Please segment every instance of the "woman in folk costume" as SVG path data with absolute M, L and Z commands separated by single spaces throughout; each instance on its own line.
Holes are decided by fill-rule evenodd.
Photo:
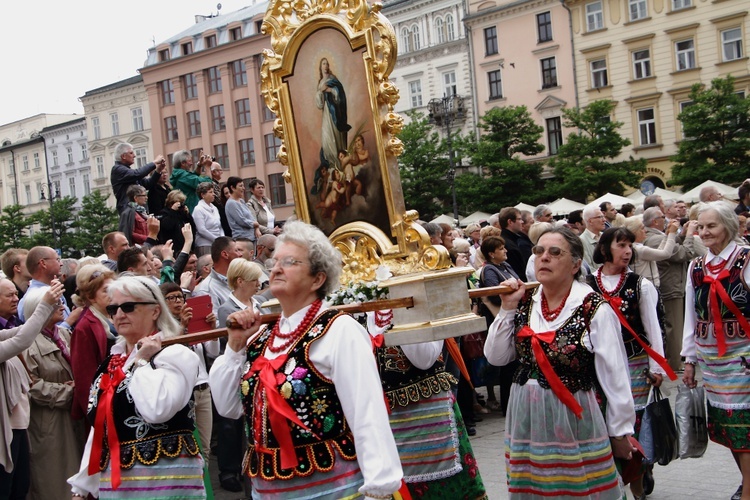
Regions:
M 181 333 L 181 326 L 172 316 L 157 285 L 147 277 L 130 276 L 117 278 L 107 289 L 112 302 L 106 308 L 119 334 L 118 339 L 96 374 L 89 398 L 88 417 L 92 424 L 79 472 L 69 479 L 74 499 L 85 497 L 143 499 L 163 498 L 202 499 L 206 497 L 203 472 L 204 462 L 193 433 L 195 428 L 193 392 L 199 373 L 199 358 L 191 349 L 180 344 L 161 348 L 161 339 L 177 336 Z
M 640 430 L 641 419 L 648 401 L 650 384 L 658 388 L 662 383 L 664 375 L 668 375 L 671 380 L 676 380 L 676 375 L 665 360 L 662 336 L 662 329 L 657 315 L 658 293 L 655 286 L 648 280 L 631 271 L 629 267 L 635 254 L 633 246 L 637 236 L 625 227 L 614 227 L 604 231 L 594 251 L 594 263 L 602 265 L 592 274 L 587 276 L 587 283 L 607 300 L 617 315 L 622 327 L 621 332 L 627 355 L 631 389 L 636 412 L 635 438 Z M 642 476 L 632 482 L 630 486 L 635 498 L 640 498 L 644 493 Z M 652 482 L 651 469 L 647 468 L 648 479 Z M 643 371 L 648 369 L 649 375 Z
M 527 293 L 522 281 L 514 280 L 503 282 L 516 291 L 503 296 L 502 307 L 489 331 L 484 351 L 489 363 L 503 365 L 516 358 L 520 362 L 511 391 L 506 420 L 506 466 L 510 497 L 514 499 L 558 498 L 621 499 L 623 490 L 612 456 L 631 459 L 633 450 L 627 438 L 633 431 L 635 416 L 627 371 L 627 361 L 621 337 L 611 333 L 619 331 L 619 322 L 611 307 L 587 285 L 578 281 L 583 255 L 582 241 L 568 228 L 555 228 L 543 234 L 534 248 L 536 277 L 542 286 Z M 596 398 L 597 382 L 601 387 L 608 401 L 605 420 Z
M 367 328 L 371 335 L 383 387 L 389 409 L 389 419 L 404 472 L 404 481 L 412 499 L 457 499 L 476 500 L 488 498 L 473 452 L 460 411 L 451 391 L 451 385 L 456 383 L 455 377 L 445 371 L 445 364 L 441 355 L 443 348 L 443 340 L 403 346 L 384 346 L 383 335 L 391 323 L 392 314 L 389 310 L 367 314 Z
M 281 304 L 282 314 L 277 323 L 261 328 L 259 315 L 251 307 L 228 316 L 229 337 L 225 354 L 217 358 L 208 377 L 217 411 L 227 418 L 244 418 L 249 440 L 244 472 L 252 478 L 253 498 L 303 498 L 307 499 L 388 498 L 400 488 L 402 471 L 383 398 L 373 396 L 382 393 L 368 333 L 350 316 L 325 307 L 321 300 L 338 286 L 342 258 L 319 229 L 298 220 L 286 224 L 276 246 L 270 278 L 270 289 Z
M 684 383 L 689 387 L 696 387 L 695 364 L 699 365 L 702 372 L 707 401 L 707 421 L 709 436 L 712 440 L 730 449 L 742 475 L 742 483 L 735 496 L 744 500 L 750 499 L 750 380 L 745 360 L 750 357 L 750 288 L 750 265 L 747 265 L 750 249 L 736 243 L 740 225 L 732 206 L 723 201 L 709 202 L 700 209 L 698 217 L 698 234 L 708 250 L 707 254 L 694 260 L 689 267 L 685 299 L 686 307 L 682 354 L 685 358 Z

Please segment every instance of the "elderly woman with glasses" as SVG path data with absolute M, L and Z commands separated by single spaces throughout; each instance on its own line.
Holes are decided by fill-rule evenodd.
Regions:
M 721 201 L 705 203 L 698 212 L 698 234 L 708 250 L 706 255 L 696 259 L 690 264 L 685 292 L 685 316 L 682 354 L 685 358 L 683 381 L 688 387 L 696 387 L 695 364 L 700 366 L 706 391 L 707 405 L 708 429 L 710 439 L 730 449 L 742 475 L 742 484 L 737 498 L 750 499 L 750 382 L 747 360 L 750 356 L 750 287 L 749 248 L 736 243 L 739 230 L 738 219 L 731 205 Z
M 84 310 L 76 324 L 71 337 L 71 363 L 73 371 L 73 378 L 76 382 L 71 412 L 73 419 L 83 420 L 88 433 L 89 423 L 83 418 L 86 416 L 91 383 L 99 366 L 104 360 L 115 342 L 117 335 L 106 311 L 106 307 L 110 300 L 106 289 L 115 277 L 115 273 L 101 264 L 87 264 L 81 266 L 76 274 L 76 284 L 77 292 L 73 296 L 73 303 Z
M 203 469 L 204 461 L 193 433 L 195 428 L 193 394 L 199 371 L 199 358 L 193 351 L 182 345 L 171 345 L 162 349 L 162 339 L 180 335 L 181 327 L 171 315 L 158 287 L 147 277 L 128 276 L 121 277 L 109 285 L 110 304 L 106 308 L 119 334 L 118 340 L 96 374 L 91 390 L 88 417 L 93 424 L 78 473 L 69 479 L 74 498 L 85 498 L 88 494 L 100 498 L 189 498 L 205 498 Z
M 341 256 L 319 229 L 298 220 L 286 224 L 277 244 L 270 276 L 270 289 L 280 302 L 282 313 L 278 321 L 261 329 L 259 314 L 250 308 L 231 314 L 228 319 L 232 324 L 225 354 L 216 359 L 209 376 L 217 411 L 227 418 L 244 418 L 249 441 L 244 472 L 252 479 L 254 499 L 277 498 L 282 495 L 298 498 L 337 499 L 362 495 L 366 498 L 388 498 L 399 489 L 402 471 L 382 393 L 381 384 L 368 333 L 353 317 L 323 306 L 323 297 L 339 287 Z
M 32 380 L 28 395 L 31 403 L 30 421 L 28 431 L 31 450 L 31 486 L 29 492 L 30 498 L 47 499 L 66 499 L 70 497 L 66 487 L 66 479 L 76 472 L 85 440 L 85 429 L 82 421 L 72 419 L 70 412 L 74 394 L 74 385 L 70 353 L 70 331 L 57 325 L 63 320 L 63 303 L 57 303 L 54 312 L 24 355 L 25 362 Z M 40 288 L 32 291 L 25 299 L 25 316 L 30 318 L 43 301 L 45 290 Z
M 505 281 L 514 291 L 504 296 L 500 310 L 489 331 L 484 351 L 490 363 L 501 366 L 515 359 L 520 363 L 514 377 L 506 419 L 506 468 L 511 499 L 535 497 L 619 499 L 624 496 L 612 455 L 630 460 L 633 449 L 627 437 L 633 433 L 635 414 L 628 380 L 627 361 L 621 338 L 611 333 L 619 330 L 618 317 L 602 297 L 580 281 L 583 248 L 580 238 L 567 228 L 554 228 L 541 235 L 534 249 L 536 276 L 541 285 L 531 292 L 518 280 Z M 606 419 L 599 406 L 596 395 L 598 385 L 607 398 Z
M 126 192 L 129 202 L 127 206 L 120 215 L 120 220 L 118 230 L 126 236 L 130 245 L 138 244 L 143 245 L 148 237 L 148 197 L 146 189 L 142 185 L 135 184 L 128 187 Z

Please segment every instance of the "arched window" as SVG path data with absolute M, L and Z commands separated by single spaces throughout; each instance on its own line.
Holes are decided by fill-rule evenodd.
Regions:
M 434 22 L 437 41 L 438 44 L 443 44 L 446 40 L 445 26 L 441 17 L 437 17 Z
M 414 24 L 411 29 L 411 38 L 412 46 L 415 51 L 419 50 L 421 46 L 420 41 L 420 33 L 419 28 L 417 24 Z
M 445 17 L 446 30 L 447 36 L 447 40 L 450 41 L 454 40 L 455 38 L 454 17 L 450 14 L 447 14 Z
M 401 28 L 401 48 L 400 53 L 406 53 L 410 51 L 410 31 L 406 28 Z

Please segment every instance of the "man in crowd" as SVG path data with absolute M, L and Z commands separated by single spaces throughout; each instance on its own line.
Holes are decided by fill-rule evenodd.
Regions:
M 20 320 L 17 316 L 19 300 L 15 285 L 10 279 L 0 279 L 0 330 L 4 330 L 12 328 L 21 324 Z
M 211 258 L 213 263 L 213 267 L 208 277 L 199 284 L 194 291 L 194 296 L 208 295 L 212 298 L 213 311 L 216 315 L 220 306 L 227 300 L 231 294 L 226 276 L 229 265 L 234 258 L 241 258 L 242 254 L 235 242 L 229 237 L 224 236 L 218 238 L 212 243 L 211 250 Z
M 117 263 L 120 253 L 129 248 L 128 238 L 122 233 L 116 230 L 105 235 L 102 241 L 103 250 L 107 258 L 102 260 L 102 264 L 112 271 L 117 272 Z
M 178 150 L 172 157 L 173 168 L 170 181 L 174 189 L 178 189 L 184 193 L 186 197 L 185 203 L 191 214 L 199 200 L 196 190 L 197 186 L 203 182 L 212 182 L 212 178 L 208 177 L 210 171 L 211 159 L 205 155 L 201 157 L 201 161 L 196 170 L 193 170 L 194 162 L 191 152 L 187 150 Z
M 151 273 L 151 263 L 145 249 L 136 247 L 131 248 L 127 248 L 120 253 L 117 260 L 117 273 L 127 273 L 131 275 L 142 276 L 149 276 Z
M 45 288 L 50 286 L 53 279 L 58 279 L 61 271 L 61 260 L 56 251 L 50 247 L 42 246 L 37 246 L 30 249 L 26 259 L 26 266 L 32 278 L 24 298 L 20 299 L 18 306 L 18 315 L 21 321 L 26 321 L 23 312 L 24 301 L 27 294 L 32 290 L 38 288 Z M 67 320 L 71 312 L 63 297 L 64 307 L 64 322 L 60 325 L 67 328 L 74 324 L 80 314 L 80 307 L 68 324 Z
M 215 196 L 214 199 L 214 204 L 219 205 L 221 202 L 221 179 L 223 174 L 223 170 L 221 166 L 218 162 L 211 162 L 210 172 Z
M 276 243 L 277 236 L 271 234 L 264 234 L 258 239 L 257 243 L 256 256 L 254 262 L 260 265 L 267 277 L 270 275 L 270 271 L 266 269 L 265 262 L 272 258 Z
M 553 214 L 551 210 L 548 205 L 542 204 L 536 207 L 533 213 L 533 217 L 536 222 L 545 222 L 554 223 Z
M 115 163 L 111 171 L 111 182 L 115 196 L 117 201 L 116 206 L 118 213 L 122 213 L 128 203 L 127 192 L 127 188 L 134 184 L 139 184 L 148 189 L 159 182 L 159 178 L 166 167 L 166 161 L 162 155 L 157 156 L 154 161 L 136 169 L 130 168 L 135 162 L 135 154 L 132 145 L 127 143 L 120 143 L 115 148 L 114 155 Z M 146 179 L 150 172 L 150 177 Z
M 523 221 L 520 211 L 513 207 L 505 207 L 498 213 L 498 220 L 501 230 L 501 236 L 505 241 L 505 247 L 507 251 L 507 261 L 519 277 L 524 277 L 526 264 L 530 256 L 530 248 L 528 255 L 524 254 L 519 243 L 521 239 Z
M 580 236 L 584 231 L 586 227 L 583 220 L 583 210 L 574 210 L 568 215 L 566 225 L 570 229 Z
M 4 252 L 0 258 L 0 267 L 7 278 L 12 281 L 16 288 L 19 299 L 22 298 L 29 286 L 31 276 L 26 267 L 26 259 L 29 251 L 25 249 L 12 248 Z
M 595 205 L 588 205 L 583 210 L 582 214 L 586 228 L 580 236 L 583 245 L 584 253 L 584 261 L 588 267 L 588 272 L 590 273 L 597 269 L 599 265 L 594 263 L 593 258 L 595 247 L 605 226 L 605 217 L 600 208 Z
M 663 215 L 666 211 L 662 197 L 655 194 L 644 197 L 643 206 L 644 211 L 652 207 L 658 207 Z
M 430 243 L 433 245 L 443 245 L 442 236 L 442 229 L 439 224 L 427 222 L 422 224 L 430 239 Z
M 677 245 L 672 255 L 669 259 L 657 262 L 660 282 L 658 287 L 664 308 L 665 331 L 666 337 L 665 356 L 671 367 L 675 370 L 683 369 L 680 354 L 682 343 L 684 316 L 684 298 L 688 263 L 696 256 L 693 243 L 696 221 L 691 221 L 686 226 L 684 243 Z M 643 223 L 646 228 L 646 238 L 643 245 L 653 248 L 658 248 L 666 237 L 666 219 L 660 208 L 652 207 L 644 211 L 643 218 Z
M 605 201 L 601 203 L 599 207 L 603 214 L 605 219 L 605 229 L 611 228 L 616 219 L 617 214 L 617 210 L 612 203 Z
M 705 203 L 709 202 L 722 200 L 723 196 L 719 190 L 714 186 L 709 185 L 702 188 L 699 193 L 699 198 L 701 202 Z
M 251 262 L 255 257 L 255 246 L 253 242 L 248 238 L 241 237 L 239 238 L 234 238 L 236 245 L 237 250 L 241 255 L 241 257 Z

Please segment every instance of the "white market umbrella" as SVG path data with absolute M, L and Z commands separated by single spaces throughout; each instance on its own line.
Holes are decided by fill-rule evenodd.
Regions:
M 461 219 L 460 226 L 465 227 L 472 223 L 477 223 L 488 220 L 492 214 L 486 213 L 481 211 L 477 211 Z
M 707 180 L 685 193 L 679 196 L 685 202 L 691 203 L 699 201 L 699 197 L 701 189 L 707 186 L 713 186 L 717 188 L 722 195 L 726 198 L 734 200 L 738 199 L 738 189 L 712 180 Z
M 628 198 L 610 193 L 607 193 L 586 205 L 594 205 L 599 206 L 603 202 L 608 202 L 615 206 L 619 210 L 623 204 L 630 203 L 632 204 L 632 200 Z
M 585 205 L 581 203 L 565 198 L 561 198 L 553 202 L 548 205 L 554 216 L 567 216 L 571 212 L 576 210 L 583 209 Z
M 443 214 L 430 221 L 430 222 L 439 224 L 441 223 L 445 223 L 453 227 L 456 222 L 452 215 Z
M 529 211 L 533 213 L 533 212 L 536 207 L 521 202 L 513 207 L 521 211 L 525 211 L 523 210 Z

